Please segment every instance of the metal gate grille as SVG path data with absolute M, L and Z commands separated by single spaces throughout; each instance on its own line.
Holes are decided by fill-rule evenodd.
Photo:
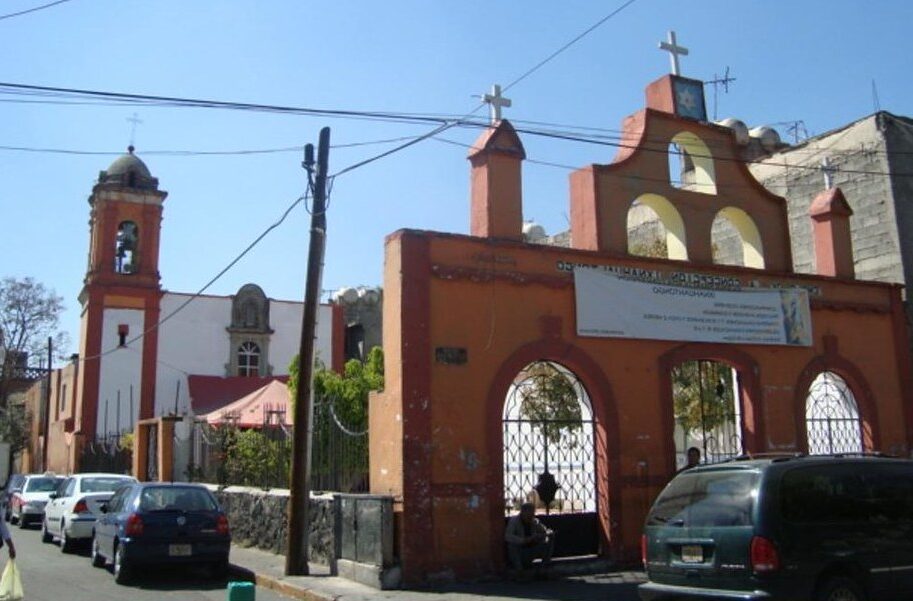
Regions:
M 862 452 L 861 428 L 857 404 L 851 390 L 840 376 L 831 372 L 823 372 L 815 378 L 810 387 L 806 403 L 806 422 L 809 454 L 848 453 Z
M 743 446 L 738 382 L 734 370 L 724 363 L 701 360 L 683 363 L 672 370 L 673 398 L 676 432 L 675 436 L 678 466 L 683 467 L 687 448 L 694 447 L 700 448 L 702 462 L 713 463 L 737 457 L 743 453 Z
M 599 532 L 597 520 L 594 419 L 588 396 L 582 384 L 573 373 L 556 364 L 542 361 L 529 365 L 519 374 L 510 388 L 503 413 L 505 510 L 508 515 L 519 509 L 523 502 L 533 502 L 547 514 L 538 516 L 546 525 L 557 532 L 555 557 L 592 554 L 598 552 Z

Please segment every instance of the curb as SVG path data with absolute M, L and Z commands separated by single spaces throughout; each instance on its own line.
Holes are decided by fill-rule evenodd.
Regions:
M 308 589 L 291 583 L 281 578 L 277 578 L 263 573 L 257 573 L 249 569 L 230 562 L 229 567 L 230 579 L 255 583 L 258 586 L 275 591 L 286 596 L 305 601 L 334 601 L 334 597 L 318 593 Z

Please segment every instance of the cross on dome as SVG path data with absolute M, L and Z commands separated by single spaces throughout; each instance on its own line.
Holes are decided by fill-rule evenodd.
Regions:
M 686 56 L 690 53 L 687 48 L 682 46 L 677 45 L 676 36 L 674 31 L 670 30 L 668 33 L 667 41 L 659 43 L 659 48 L 670 53 L 670 58 L 672 73 L 674 75 L 680 75 L 679 55 Z
M 491 89 L 491 93 L 482 94 L 482 102 L 490 105 L 490 118 L 492 125 L 501 120 L 501 107 L 509 107 L 513 104 L 510 99 L 503 97 L 500 85 L 494 84 Z

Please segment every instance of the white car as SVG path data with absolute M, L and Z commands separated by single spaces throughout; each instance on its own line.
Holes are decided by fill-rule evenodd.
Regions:
M 55 491 L 62 480 L 58 475 L 49 474 L 28 474 L 24 476 L 21 489 L 12 494 L 9 503 L 9 514 L 11 523 L 18 523 L 21 528 L 26 528 L 30 523 L 39 522 L 43 519 L 45 506 L 49 499 L 49 495 Z
M 96 519 L 101 514 L 100 506 L 109 500 L 120 486 L 137 481 L 133 478 L 122 474 L 102 473 L 84 473 L 71 475 L 61 482 L 55 492 L 50 495 L 50 500 L 45 508 L 44 518 L 42 522 L 42 542 L 50 543 L 55 538 L 60 541 L 60 550 L 65 553 L 70 552 L 79 540 L 91 540 Z

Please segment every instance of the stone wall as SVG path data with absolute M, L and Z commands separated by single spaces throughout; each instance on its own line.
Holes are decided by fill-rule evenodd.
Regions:
M 266 491 L 255 488 L 234 486 L 219 490 L 216 486 L 209 486 L 227 514 L 231 528 L 233 542 L 245 546 L 250 546 L 280 554 L 285 554 L 287 542 L 287 513 L 289 498 L 289 490 L 277 489 Z M 310 521 L 311 525 L 309 557 L 312 562 L 329 565 L 334 551 L 333 495 L 312 495 L 310 502 Z

